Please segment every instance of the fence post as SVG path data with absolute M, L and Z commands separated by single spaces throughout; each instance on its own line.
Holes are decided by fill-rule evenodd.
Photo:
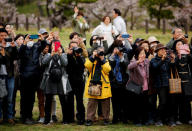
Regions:
M 19 28 L 18 17 L 16 17 L 16 24 L 15 22 L 16 30 L 20 29 Z
M 167 33 L 166 32 L 166 22 L 164 18 L 163 20 L 163 34 Z
M 185 31 L 185 34 L 188 34 L 188 21 L 187 19 L 184 27 Z
M 26 30 L 28 31 L 29 30 L 29 26 L 28 17 L 26 15 Z
M 40 30 L 40 17 L 38 15 L 37 20 L 37 29 Z
M 59 31 L 63 30 L 62 29 L 62 24 L 60 20 L 59 22 Z
M 133 24 L 134 26 L 133 19 L 133 12 L 131 12 L 131 23 L 130 30 L 133 30 Z
M 146 20 L 145 23 L 145 29 L 147 35 L 148 33 L 148 20 Z

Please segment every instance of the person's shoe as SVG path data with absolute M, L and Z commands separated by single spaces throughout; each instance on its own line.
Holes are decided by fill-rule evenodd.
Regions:
M 192 125 L 192 120 L 189 120 L 188 123 L 190 125 Z
M 87 120 L 85 124 L 86 126 L 90 126 L 94 123 L 90 120 Z
M 52 115 L 52 120 L 55 124 L 58 120 L 56 115 Z
M 119 121 L 115 119 L 113 119 L 112 122 L 112 124 L 118 124 Z
M 104 124 L 105 126 L 110 124 L 109 120 L 104 120 Z
M 43 124 L 46 125 L 50 125 L 50 122 L 48 121 L 44 121 Z
M 176 123 L 172 121 L 171 120 L 168 124 L 169 126 L 174 127 L 176 126 Z
M 70 123 L 66 121 L 65 121 L 61 123 L 65 124 L 63 125 L 68 125 Z
M 40 117 L 38 121 L 38 123 L 44 123 L 45 119 L 44 117 Z
M 147 125 L 154 125 L 155 122 L 153 120 L 149 120 L 144 124 Z
M 135 125 L 139 127 L 142 126 L 142 123 L 136 123 Z
M 83 125 L 85 121 L 83 120 L 78 120 L 77 124 L 79 125 Z
M 35 122 L 31 119 L 27 118 L 24 123 L 24 124 L 31 125 L 35 124 Z
M 15 125 L 15 121 L 12 119 L 8 119 L 8 123 L 12 125 Z
M 179 121 L 176 121 L 176 125 L 182 125 L 183 123 Z
M 0 124 L 4 123 L 3 122 L 3 119 L 0 119 Z
M 157 126 L 163 126 L 163 123 L 160 121 L 159 121 L 154 124 Z

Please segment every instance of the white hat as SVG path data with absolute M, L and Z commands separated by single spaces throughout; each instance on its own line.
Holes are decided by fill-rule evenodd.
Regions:
M 159 42 L 155 36 L 150 36 L 148 39 L 149 43 L 156 42 L 158 42 L 159 44 Z
M 46 29 L 45 28 L 41 28 L 38 33 L 41 34 L 48 33 Z

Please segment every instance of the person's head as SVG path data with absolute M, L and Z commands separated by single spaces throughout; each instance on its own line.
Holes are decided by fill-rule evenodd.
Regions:
M 71 49 L 75 47 L 78 47 L 78 43 L 75 41 L 71 41 L 69 44 L 69 48 Z
M 159 57 L 162 57 L 163 55 L 167 55 L 166 48 L 163 44 L 159 43 L 156 47 L 156 50 L 155 51 Z
M 4 29 L 6 28 L 0 28 L 0 43 L 6 38 L 8 37 L 8 32 Z
M 146 57 L 145 51 L 143 47 L 138 47 L 135 52 L 135 59 L 137 60 L 141 59 L 139 58 L 145 59 Z
M 5 28 L 5 25 L 2 23 L 0 23 L 0 28 Z
M 21 46 L 24 42 L 24 35 L 20 34 L 19 34 L 15 37 L 14 41 L 19 45 L 17 46 Z
M 121 16 L 121 13 L 119 9 L 115 8 L 114 10 L 113 8 L 113 18 L 116 18 L 117 16 Z
M 149 43 L 150 53 L 153 54 L 157 45 L 159 42 L 155 36 L 150 36 L 148 39 Z
M 76 32 L 74 32 L 70 34 L 69 38 L 72 42 L 73 41 L 79 42 L 79 34 Z
M 177 39 L 183 35 L 183 32 L 181 28 L 176 28 L 172 30 L 173 38 L 174 39 L 176 40 Z
M 50 45 L 46 45 L 46 46 L 43 51 L 43 54 L 47 54 L 48 53 L 50 49 Z
M 144 40 L 140 42 L 139 45 L 140 46 L 144 48 L 146 52 L 149 52 L 149 42 L 146 40 Z
M 38 32 L 38 34 L 42 35 L 45 40 L 49 35 L 46 29 L 45 28 L 41 28 Z
M 84 16 L 83 12 L 79 11 L 77 15 L 77 19 L 79 19 L 83 17 L 84 17 Z
M 172 49 L 174 52 L 178 52 L 180 48 L 184 43 L 184 41 L 180 39 L 178 40 L 176 40 L 173 45 Z
M 5 29 L 7 30 L 8 34 L 11 34 L 13 29 L 13 26 L 8 24 L 9 25 L 6 25 Z
M 142 38 L 136 38 L 136 40 L 134 42 L 135 45 L 139 46 L 139 44 L 142 40 L 143 41 L 145 40 Z
M 99 45 L 100 44 L 100 40 L 96 39 L 100 36 L 96 35 L 93 35 L 90 39 L 90 45 L 92 48 L 93 44 L 98 44 Z
M 111 20 L 109 16 L 104 16 L 103 19 L 104 24 L 108 25 L 109 24 L 111 23 Z

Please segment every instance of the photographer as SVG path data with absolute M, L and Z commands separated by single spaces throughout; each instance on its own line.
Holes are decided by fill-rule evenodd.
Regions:
M 79 126 L 80 125 L 84 124 L 85 118 L 85 108 L 83 102 L 83 96 L 85 83 L 84 82 L 84 75 L 83 77 L 85 67 L 84 66 L 84 59 L 85 59 L 81 54 L 83 53 L 83 49 L 78 47 L 78 43 L 74 41 L 72 41 L 69 43 L 69 47 L 67 52 L 68 64 L 67 68 L 67 72 L 69 76 L 69 80 L 73 91 L 72 90 L 71 96 L 72 94 L 73 100 L 71 101 L 72 105 L 72 109 L 71 107 L 72 114 L 74 114 L 74 96 L 75 94 L 77 106 L 76 107 L 77 110 L 76 117 L 78 121 Z M 74 116 L 70 119 L 73 121 L 74 121 Z
M 126 115 L 127 115 L 126 110 L 126 104 L 122 101 L 126 99 L 125 96 L 125 86 L 128 80 L 128 75 L 126 72 L 129 61 L 128 62 L 127 54 L 123 52 L 127 49 L 123 49 L 125 48 L 120 46 L 119 47 L 115 47 L 112 54 L 110 55 L 109 60 L 112 70 L 110 74 L 110 78 L 112 93 L 112 98 L 113 114 L 113 118 L 112 123 L 115 124 L 121 121 L 125 123 L 126 123 L 127 120 Z
M 0 46 L 0 124 L 4 123 L 3 122 L 3 117 L 2 113 L 3 107 L 3 103 L 6 97 L 7 93 L 6 84 L 6 80 L 5 82 L 7 74 L 5 63 L 6 64 L 5 50 L 4 47 Z M 1 32 L 0 34 L 1 36 Z
M 163 126 L 163 123 L 166 122 L 166 121 L 168 117 L 168 99 L 169 87 L 170 71 L 170 67 L 174 65 L 174 57 L 171 58 L 171 59 L 167 57 L 166 47 L 162 44 L 158 44 L 156 47 L 155 51 L 157 54 L 150 62 L 150 67 L 152 72 L 154 72 L 153 77 L 154 77 L 154 81 L 152 86 L 157 90 L 157 92 L 159 99 L 158 111 L 157 115 L 157 119 L 156 126 Z
M 24 44 L 22 44 L 19 51 L 20 65 L 21 83 L 21 108 L 23 123 L 28 124 L 32 124 L 34 123 L 32 117 L 32 112 L 35 99 L 35 92 L 38 88 L 40 83 L 40 71 L 39 58 L 40 54 L 45 47 L 46 46 L 46 42 L 40 34 L 40 36 L 41 42 L 34 43 L 34 39 L 30 39 L 30 35 L 28 35 L 25 37 Z
M 8 122 L 11 124 L 15 124 L 14 120 L 13 119 L 13 101 L 14 83 L 14 60 L 16 60 L 18 55 L 18 52 L 14 42 L 12 38 L 8 38 L 8 32 L 3 28 L 1 29 L 0 30 L 0 46 L 2 46 L 3 47 L 5 52 L 6 64 L 5 64 L 7 72 L 6 82 L 6 86 L 8 93 L 8 94 L 4 103 L 6 103 L 7 104 L 3 105 L 5 109 L 3 114 L 7 115 L 3 117 L 6 119 L 8 119 Z
M 92 46 L 88 49 L 88 53 L 90 57 L 91 56 L 94 50 L 98 48 L 97 47 L 101 46 L 104 47 L 104 53 L 106 54 L 108 50 L 108 46 L 107 41 L 104 37 L 100 37 L 97 35 L 93 35 L 90 39 L 90 46 Z
M 63 119 L 63 121 L 64 125 L 66 121 L 69 121 L 70 117 L 69 113 L 70 109 L 68 104 L 70 99 L 66 93 L 65 94 L 65 89 L 70 88 L 70 84 L 68 79 L 67 76 L 66 67 L 68 63 L 67 56 L 64 52 L 63 54 L 62 51 L 61 46 L 57 46 L 58 43 L 52 43 L 51 54 L 49 53 L 46 54 L 42 61 L 42 65 L 45 66 L 45 70 L 44 75 L 48 75 L 48 77 L 47 81 L 45 81 L 44 89 L 44 93 L 46 97 L 45 102 L 45 119 L 44 124 L 47 125 L 50 123 L 51 115 L 51 110 L 52 100 L 54 95 L 59 95 L 59 97 L 62 109 Z
M 83 40 L 77 32 L 74 32 L 70 34 L 69 38 L 71 41 L 75 41 L 77 43 L 78 47 L 82 48 L 83 50 L 82 54 L 85 58 L 88 57 L 88 53 L 84 42 Z
M 86 124 L 87 126 L 91 126 L 92 125 L 94 120 L 97 107 L 99 101 L 101 102 L 102 108 L 102 112 L 104 119 L 104 125 L 108 125 L 109 124 L 110 106 L 110 97 L 112 97 L 111 90 L 111 88 L 109 78 L 109 73 L 111 70 L 109 63 L 104 56 L 104 48 L 102 47 L 98 47 L 97 50 L 93 51 L 93 55 L 88 59 L 86 60 L 85 65 L 89 72 L 89 77 L 86 84 L 85 89 L 85 97 L 89 99 L 88 101 L 87 110 L 87 120 Z

